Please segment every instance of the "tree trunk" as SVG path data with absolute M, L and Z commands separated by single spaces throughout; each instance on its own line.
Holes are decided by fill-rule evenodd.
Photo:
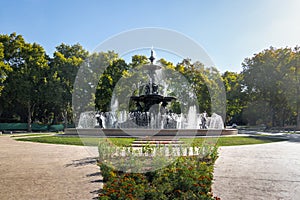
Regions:
M 273 107 L 271 106 L 270 106 L 271 110 L 271 126 L 274 127 L 275 127 L 275 112 Z M 272 105 L 274 104 L 270 103 L 270 105 Z
M 68 124 L 68 114 L 67 110 L 65 110 L 64 117 L 64 129 L 66 129 Z
M 296 129 L 299 130 L 300 130 L 300 113 L 298 109 L 297 120 L 297 124 Z
M 27 130 L 28 132 L 32 132 L 32 127 L 31 124 L 32 120 L 31 116 L 32 118 L 31 111 L 31 106 L 29 102 L 28 101 L 27 108 L 27 112 L 28 110 L 27 117 Z

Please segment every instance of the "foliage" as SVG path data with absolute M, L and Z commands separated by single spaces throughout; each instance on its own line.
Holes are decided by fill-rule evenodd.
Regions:
M 17 35 L 14 33 L 10 35 L 0 35 L 0 42 L 4 48 L 4 63 L 8 64 L 12 68 L 11 72 L 7 74 L 7 78 L 4 82 L 4 93 L 2 97 L 4 99 L 9 99 L 9 101 L 4 104 L 10 103 L 13 105 L 20 105 L 23 109 L 22 113 L 26 113 L 25 115 L 27 119 L 28 127 L 28 131 L 31 131 L 31 127 L 32 117 L 34 112 L 36 108 L 41 102 L 43 98 L 42 92 L 47 81 L 46 76 L 46 72 L 48 68 L 47 56 L 43 48 L 39 45 L 35 43 L 31 44 L 26 42 L 21 35 Z
M 50 59 L 50 69 L 48 75 L 49 80 L 47 84 L 47 89 L 44 91 L 46 96 L 48 110 L 47 108 L 46 113 L 41 113 L 41 115 L 52 116 L 49 114 L 53 113 L 53 117 L 47 120 L 53 123 L 57 123 L 57 121 L 64 121 L 66 125 L 72 118 L 72 112 L 71 108 L 72 100 L 73 85 L 79 68 L 87 57 L 88 53 L 80 44 L 70 45 L 62 44 L 57 46 L 52 59 Z
M 63 125 L 59 124 L 53 125 L 47 125 L 39 123 L 32 123 L 31 125 L 32 131 L 42 132 L 49 131 L 56 132 L 61 131 L 65 130 L 64 129 Z M 0 130 L 9 131 L 26 131 L 27 129 L 27 123 L 0 123 Z
M 97 109 L 104 111 L 109 111 L 113 98 L 113 94 L 119 95 L 123 97 L 129 97 L 132 93 L 132 87 L 136 82 L 137 78 L 148 80 L 144 73 L 136 73 L 144 65 L 150 63 L 145 55 L 133 55 L 131 63 L 126 64 L 123 59 L 119 58 L 117 54 L 112 51 L 89 54 L 80 44 L 71 45 L 63 44 L 57 46 L 52 59 L 48 56 L 40 45 L 27 43 L 22 36 L 14 33 L 10 35 L 1 35 L 0 46 L 0 66 L 2 95 L 0 99 L 1 104 L 0 109 L 0 116 L 8 122 L 27 122 L 30 131 L 30 124 L 34 121 L 40 122 L 46 124 L 54 124 L 60 122 L 64 122 L 65 126 L 71 122 L 77 122 L 78 118 L 78 114 L 82 111 Z M 192 85 L 190 89 L 195 91 L 195 95 L 194 99 L 198 99 L 201 111 L 205 110 L 210 111 L 210 95 L 207 86 L 217 88 L 216 82 L 209 77 L 210 71 L 218 72 L 215 70 L 205 70 L 200 63 L 192 63 L 187 59 L 180 64 L 176 65 L 163 59 L 159 61 L 167 70 L 165 80 L 171 85 L 169 89 L 168 94 L 177 96 L 180 102 L 172 102 L 171 106 L 171 110 L 178 113 L 182 111 L 187 112 L 188 104 L 183 111 L 182 105 L 185 99 L 180 99 L 189 97 L 187 87 Z M 75 79 L 80 66 L 84 66 L 80 73 L 83 73 L 82 80 Z M 73 96 L 74 100 L 85 105 L 71 105 Z M 180 85 L 183 75 L 186 79 L 185 84 Z M 74 83 L 79 93 L 74 95 Z M 78 113 L 73 113 L 72 106 L 75 106 Z M 126 101 L 119 106 L 127 106 Z M 174 73 L 178 78 L 171 77 Z M 73 114 L 77 117 L 72 119 Z M 194 68 L 199 65 L 201 68 Z M 124 85 L 125 77 L 127 82 Z M 119 88 L 115 86 L 119 84 Z
M 72 91 L 72 101 L 74 110 L 73 113 L 75 123 L 77 123 L 82 112 L 94 110 L 97 103 L 96 95 L 100 77 L 99 78 L 100 74 L 104 73 L 105 68 L 110 65 L 112 61 L 117 55 L 113 52 L 101 52 L 97 53 L 94 53 L 88 56 L 88 57 L 82 65 L 75 80 L 74 85 L 74 91 Z M 109 96 L 105 96 L 105 98 L 109 98 Z
M 217 197 L 213 198 L 211 188 L 213 177 L 213 166 L 217 156 L 217 148 L 213 148 L 204 156 L 183 156 L 179 157 L 171 164 L 163 168 L 145 173 L 128 173 L 115 170 L 114 167 L 106 165 L 100 161 L 99 164 L 104 181 L 104 185 L 99 195 L 99 199 L 179 199 L 217 199 Z
M 196 96 L 199 107 L 199 112 L 203 112 L 205 111 L 209 114 L 214 112 L 220 114 L 218 115 L 225 116 L 225 111 L 226 105 L 224 104 L 225 100 L 225 91 L 223 85 L 222 78 L 220 74 L 216 68 L 212 67 L 205 67 L 201 62 L 197 61 L 193 64 L 190 59 L 183 59 L 183 61 L 177 64 L 175 69 L 179 72 L 188 80 L 188 84 L 184 87 L 186 91 L 192 91 Z M 190 97 L 190 94 L 184 96 Z
M 63 123 L 65 127 L 69 123 L 77 123 L 80 112 L 93 110 L 110 111 L 116 96 L 121 97 L 119 104 L 119 109 L 135 108 L 129 100 L 130 96 L 139 94 L 142 85 L 147 84 L 149 80 L 143 68 L 144 64 L 149 64 L 148 58 L 143 55 L 134 55 L 128 64 L 113 51 L 95 53 L 91 54 L 79 44 L 69 45 L 63 43 L 56 47 L 53 57 L 48 56 L 40 44 L 26 42 L 21 34 L 0 35 L 0 122 L 27 122 L 28 131 L 32 130 L 31 123 L 36 122 L 46 124 L 52 124 Z M 163 59 L 157 61 L 165 70 L 162 78 L 158 83 L 160 88 L 167 86 L 165 90 L 160 92 L 177 98 L 177 102 L 172 101 L 167 109 L 177 113 L 187 113 L 190 105 L 198 104 L 197 112 L 217 113 L 224 117 L 226 107 L 226 123 L 230 125 L 233 123 L 255 125 L 263 124 L 268 127 L 275 127 L 296 126 L 300 130 L 300 72 L 299 68 L 300 58 L 300 47 L 275 49 L 271 47 L 243 60 L 243 72 L 239 73 L 227 71 L 221 75 L 215 67 L 206 67 L 199 61 L 193 62 L 187 58 L 176 64 Z M 83 75 L 80 79 L 76 76 L 78 71 Z M 74 113 L 72 105 L 76 108 Z M 226 93 L 225 100 L 224 85 Z
M 124 63 L 119 67 L 119 71 L 115 70 L 117 73 L 113 76 L 111 76 L 113 81 L 109 90 L 111 91 L 110 95 L 111 105 L 106 104 L 110 106 L 115 103 L 116 99 L 118 100 L 118 104 L 119 110 L 136 110 L 136 104 L 132 101 L 130 101 L 130 96 L 141 94 L 143 87 L 149 80 L 144 71 L 145 70 L 144 65 L 149 63 L 147 57 L 142 55 L 133 55 L 131 63 Z M 115 109 L 112 107 L 104 110 Z M 118 62 L 124 62 L 122 59 Z M 117 66 L 112 66 L 112 69 Z M 106 87 L 102 89 L 107 90 Z
M 4 88 L 3 82 L 5 81 L 8 75 L 6 74 L 11 71 L 12 71 L 12 69 L 4 60 L 4 47 L 2 43 L 0 43 L 0 95 L 1 97 L 1 92 Z
M 272 47 L 254 55 L 252 58 L 245 59 L 243 66 L 243 71 L 242 73 L 245 92 L 249 98 L 249 102 L 245 111 L 245 116 L 249 121 L 249 123 L 254 125 L 258 123 L 265 124 L 270 127 L 290 125 L 291 124 L 295 124 L 297 117 L 297 124 L 300 125 L 299 110 L 300 101 L 299 94 L 300 96 L 299 87 L 299 56 L 300 52 L 298 46 L 294 49 L 288 48 L 284 48 L 276 49 Z
M 226 71 L 222 76 L 222 77 L 226 92 L 226 105 L 227 103 L 226 110 L 226 124 L 232 124 L 234 123 L 239 124 L 243 124 L 245 123 L 242 118 L 242 113 L 244 109 L 247 102 L 247 96 L 243 90 L 242 82 L 243 78 L 242 74 L 238 74 L 240 73 Z
M 101 75 L 99 79 L 99 82 L 96 91 L 96 108 L 101 111 L 105 112 L 110 110 L 111 101 L 113 92 L 117 83 L 121 77 L 122 77 L 126 70 L 128 70 L 128 66 L 123 59 L 118 58 L 117 54 L 113 52 L 108 52 L 110 58 L 109 60 L 110 62 L 106 69 Z

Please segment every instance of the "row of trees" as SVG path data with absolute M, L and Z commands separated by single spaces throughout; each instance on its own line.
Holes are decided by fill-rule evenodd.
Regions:
M 297 128 L 300 129 L 300 86 L 299 82 L 300 74 L 300 50 L 298 46 L 293 49 L 289 48 L 276 49 L 272 47 L 257 54 L 256 54 L 251 58 L 247 58 L 243 63 L 243 71 L 241 74 L 242 78 L 241 82 L 243 85 L 243 94 L 246 94 L 248 101 L 245 112 L 246 117 L 251 124 L 253 124 L 259 120 L 262 123 L 267 124 L 270 126 L 280 126 L 293 125 L 297 124 Z
M 133 70 L 139 70 L 140 66 L 148 63 L 147 56 L 133 55 L 131 63 L 127 63 L 114 52 L 103 52 L 91 54 L 78 44 L 72 45 L 60 44 L 56 49 L 52 57 L 46 54 L 45 50 L 39 44 L 26 42 L 22 36 L 14 33 L 9 35 L 0 35 L 0 122 L 27 122 L 29 132 L 33 121 L 47 124 L 66 123 L 71 123 L 73 119 L 72 102 L 72 95 L 74 91 L 74 83 L 82 81 L 89 89 L 82 89 L 86 92 L 95 86 L 94 94 L 88 94 L 84 96 L 78 96 L 78 99 L 90 96 L 89 105 L 104 112 L 110 110 L 111 100 L 114 92 L 120 93 L 132 90 L 131 85 L 118 87 L 120 80 L 125 78 L 129 80 L 135 76 Z M 199 111 L 216 112 L 221 111 L 221 107 L 226 107 L 226 123 L 251 124 L 249 125 L 264 124 L 271 126 L 279 126 L 296 125 L 300 126 L 300 111 L 299 66 L 300 52 L 298 47 L 293 49 L 289 48 L 276 49 L 272 47 L 244 60 L 242 73 L 228 72 L 220 74 L 216 68 L 206 68 L 199 62 L 192 63 L 190 59 L 185 59 L 176 65 L 163 59 L 159 60 L 160 64 L 172 73 L 177 73 L 183 76 L 190 84 L 184 84 L 180 78 L 172 77 L 167 78 L 173 82 L 173 95 L 179 96 L 179 98 L 188 96 L 187 91 L 194 91 L 199 105 Z M 79 68 L 85 64 L 87 70 L 83 80 L 75 80 Z M 226 105 L 221 102 L 222 85 L 226 87 Z M 172 110 L 179 113 L 182 109 L 178 103 L 172 103 Z M 97 81 L 90 81 L 91 77 Z M 127 97 L 133 93 L 126 93 Z M 106 69 L 102 71 L 103 64 Z M 185 102 L 182 98 L 181 104 Z M 214 107 L 211 106 L 213 100 Z M 94 66 L 93 70 L 90 66 Z
M 242 64 L 244 70 L 240 73 L 226 72 L 222 75 L 226 89 L 227 99 L 227 119 L 231 119 L 232 122 L 236 122 L 242 124 L 248 124 L 253 125 L 264 124 L 268 127 L 274 127 L 297 126 L 297 129 L 300 129 L 300 84 L 299 80 L 300 76 L 300 51 L 299 47 L 291 48 L 280 48 L 278 49 L 271 47 L 270 48 L 262 51 L 250 58 L 246 58 Z
M 0 49 L 1 67 L 1 83 L 0 110 L 1 122 L 7 122 L 12 121 L 27 122 L 29 132 L 31 129 L 31 124 L 33 120 L 43 123 L 54 123 L 66 120 L 71 108 L 71 97 L 73 84 L 78 68 L 88 55 L 87 51 L 77 44 L 72 46 L 62 44 L 56 48 L 52 59 L 48 56 L 41 45 L 34 43 L 27 43 L 21 35 L 17 35 L 15 33 L 8 35 L 0 35 Z

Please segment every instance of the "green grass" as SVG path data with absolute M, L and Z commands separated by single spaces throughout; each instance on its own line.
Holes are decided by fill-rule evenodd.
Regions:
M 52 136 L 48 136 L 46 137 L 40 137 L 22 138 L 15 139 L 18 141 L 22 141 L 37 142 L 41 143 L 60 144 L 73 145 L 77 145 L 84 146 L 82 145 L 89 146 L 97 146 L 100 140 L 107 139 L 105 138 L 95 138 L 91 137 L 87 138 L 73 137 L 66 137 Z M 109 138 L 115 145 L 124 147 L 125 146 L 130 146 L 131 144 L 135 139 L 133 138 Z
M 35 133 L 31 134 L 27 134 L 13 135 L 10 137 L 23 137 L 38 136 L 49 136 L 50 134 L 43 133 L 39 134 L 40 133 L 34 134 Z
M 223 137 L 206 139 L 204 138 L 182 138 L 181 140 L 192 145 L 196 145 L 198 146 L 202 144 L 204 140 L 208 143 L 217 141 L 217 145 L 222 146 L 246 145 L 253 144 L 259 144 L 275 142 L 283 141 L 287 140 L 285 139 L 265 136 L 236 136 L 234 137 Z M 100 140 L 107 139 L 105 138 L 96 138 L 90 137 L 86 138 L 74 137 L 69 137 L 49 136 L 42 137 L 38 137 L 20 138 L 16 138 L 16 140 L 21 141 L 38 142 L 42 143 L 61 144 L 74 145 L 97 146 Z M 133 138 L 110 138 L 108 139 L 116 145 L 123 147 L 130 146 L 135 139 Z
M 217 141 L 217 145 L 220 146 L 227 146 L 244 145 L 257 144 L 261 144 L 275 142 L 285 141 L 287 140 L 282 138 L 278 138 L 263 136 L 236 136 L 234 137 L 222 137 L 216 138 L 208 139 L 207 138 L 205 142 L 209 142 L 211 139 L 214 143 L 216 139 Z M 206 138 L 197 138 L 193 139 L 185 138 L 181 140 L 187 143 L 191 143 L 191 145 L 201 145 L 205 139 Z

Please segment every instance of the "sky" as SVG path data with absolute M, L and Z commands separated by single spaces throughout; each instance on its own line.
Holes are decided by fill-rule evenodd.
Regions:
M 176 31 L 189 37 L 199 44 L 207 53 L 221 72 L 229 71 L 242 72 L 242 61 L 271 46 L 278 48 L 283 47 L 294 47 L 300 44 L 300 1 L 296 0 L 178 0 L 117 0 L 43 0 L 2 0 L 0 10 L 0 34 L 8 34 L 15 32 L 22 35 L 27 42 L 36 42 L 44 47 L 48 55 L 52 56 L 56 46 L 62 43 L 71 45 L 79 43 L 86 49 L 91 52 L 102 42 L 114 35 L 126 31 L 138 28 L 151 27 L 165 28 Z

